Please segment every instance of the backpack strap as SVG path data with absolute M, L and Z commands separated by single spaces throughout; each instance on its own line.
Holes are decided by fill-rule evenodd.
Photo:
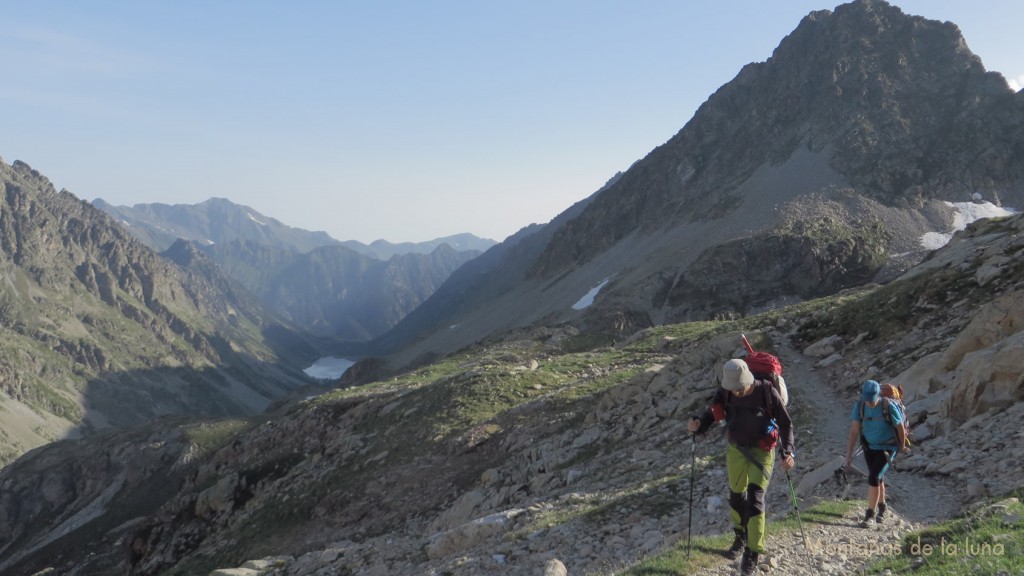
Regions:
M 881 396 L 881 405 L 883 414 L 881 418 L 877 417 L 865 417 L 865 403 L 862 399 L 859 403 L 859 410 L 861 425 L 861 439 L 866 449 L 867 443 L 863 426 L 864 422 L 869 420 L 876 421 L 880 420 L 885 422 L 888 427 L 892 430 L 896 444 L 899 444 L 899 435 L 895 424 L 891 422 L 890 402 L 890 398 Z
M 883 414 L 886 422 L 892 430 L 894 437 L 895 444 L 899 447 L 897 450 L 898 452 L 902 447 L 900 444 L 900 437 L 898 427 L 904 427 L 904 431 L 906 431 L 905 425 L 905 421 L 898 424 L 893 423 L 891 419 L 890 404 L 891 400 L 888 398 L 883 398 Z M 905 420 L 905 413 L 903 417 Z
M 774 419 L 774 411 L 772 407 L 772 400 L 771 391 L 772 385 L 770 381 L 765 381 L 759 380 L 759 386 L 763 389 L 763 393 L 765 398 L 765 404 L 769 419 Z
M 881 403 L 883 414 L 881 417 L 873 416 L 865 416 L 865 403 L 862 399 L 860 402 L 860 418 L 862 422 L 867 421 L 886 421 L 891 427 L 892 425 L 890 418 L 889 420 L 888 398 L 882 396 Z
M 770 480 L 771 475 L 762 464 L 755 459 L 748 449 L 738 444 L 732 444 L 748 461 L 758 468 L 764 477 L 768 480 Z

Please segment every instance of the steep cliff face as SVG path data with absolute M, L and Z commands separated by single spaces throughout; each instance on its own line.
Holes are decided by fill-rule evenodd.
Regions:
M 152 252 L 111 221 L 109 217 L 67 192 L 56 192 L 47 179 L 22 162 L 10 166 L 0 163 L 0 264 L 2 271 L 0 290 L 0 399 L 6 409 L 0 412 L 4 424 L 3 459 L 70 433 L 80 433 L 112 425 L 137 424 L 155 416 L 189 413 L 217 415 L 254 413 L 303 380 L 298 369 L 304 345 L 306 359 L 317 354 L 299 339 L 287 336 L 289 329 L 238 289 L 211 276 L 186 271 Z M 273 334 L 282 342 L 293 340 L 288 360 L 278 355 L 265 334 Z
M 950 233 L 954 218 L 944 202 L 984 201 L 1013 208 L 1024 207 L 1024 93 L 1014 93 L 1000 74 L 986 71 L 955 25 L 910 16 L 882 0 L 859 0 L 806 16 L 767 61 L 748 65 L 709 98 L 685 127 L 594 196 L 585 207 L 547 225 L 524 275 L 517 275 L 522 262 L 504 270 L 500 265 L 473 283 L 492 295 L 486 311 L 458 303 L 426 302 L 439 326 L 460 325 L 459 331 L 400 324 L 416 347 L 395 349 L 383 338 L 381 348 L 398 366 L 417 357 L 454 350 L 492 332 L 539 321 L 569 322 L 619 338 L 635 328 L 681 318 L 709 318 L 751 313 L 772 305 L 893 277 L 928 254 L 919 241 L 926 232 Z M 815 230 L 823 220 L 845 235 L 843 242 L 814 234 L 794 235 L 793 230 Z M 603 287 L 590 307 L 574 312 L 572 304 L 598 284 Z M 506 283 L 509 276 L 521 278 L 514 286 Z

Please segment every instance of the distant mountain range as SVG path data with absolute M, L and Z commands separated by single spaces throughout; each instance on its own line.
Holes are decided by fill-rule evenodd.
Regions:
M 266 216 L 251 208 L 223 198 L 213 198 L 197 204 L 180 204 L 144 203 L 131 206 L 115 206 L 97 197 L 92 204 L 119 220 L 134 235 L 157 251 L 164 251 L 179 239 L 190 240 L 205 245 L 250 241 L 265 246 L 305 253 L 320 247 L 341 245 L 361 254 L 383 260 L 402 254 L 429 254 L 444 243 L 460 252 L 484 251 L 497 243 L 493 240 L 486 239 L 467 233 L 454 235 L 416 243 L 409 242 L 393 243 L 380 239 L 368 245 L 354 240 L 338 240 L 321 231 L 309 231 L 289 226 L 271 217 Z
M 420 243 L 391 243 L 380 239 L 368 245 L 355 241 L 337 241 L 323 232 L 312 232 L 288 226 L 250 208 L 219 197 L 194 205 L 138 204 L 132 207 L 114 206 L 98 198 L 92 203 L 121 222 L 126 229 L 156 250 L 182 250 L 175 245 L 182 240 L 191 242 L 265 304 L 308 333 L 345 342 L 361 342 L 383 334 L 426 299 L 453 271 L 496 243 L 465 233 Z M 346 346 L 352 354 L 358 347 Z

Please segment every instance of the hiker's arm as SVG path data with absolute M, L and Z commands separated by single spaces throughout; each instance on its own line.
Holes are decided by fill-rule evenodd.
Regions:
M 901 423 L 895 427 L 897 439 L 897 453 L 904 451 L 908 447 L 906 435 L 906 431 Z
M 699 416 L 693 416 L 688 427 L 690 431 L 696 434 L 702 434 L 708 430 L 715 421 L 720 420 L 724 417 L 724 398 L 719 388 L 712 398 L 710 406 Z
M 859 439 L 860 431 L 860 422 L 856 421 L 852 421 L 848 437 L 845 462 L 846 466 L 850 466 L 852 462 L 852 457 L 855 446 Z
M 716 420 L 710 407 L 701 414 L 702 415 L 692 417 L 689 427 L 690 431 L 696 434 L 704 434 Z
M 771 396 L 771 401 L 775 403 L 774 413 L 776 421 L 779 427 L 781 448 L 783 456 L 791 455 L 795 455 L 795 433 L 793 427 L 792 420 L 786 408 L 778 391 L 773 388 L 770 392 Z

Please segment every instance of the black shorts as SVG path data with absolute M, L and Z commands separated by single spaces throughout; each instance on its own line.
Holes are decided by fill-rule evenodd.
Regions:
M 880 485 L 895 453 L 894 451 L 880 450 L 876 450 L 869 448 L 865 448 L 864 455 L 868 470 L 868 482 L 869 486 L 876 487 Z

